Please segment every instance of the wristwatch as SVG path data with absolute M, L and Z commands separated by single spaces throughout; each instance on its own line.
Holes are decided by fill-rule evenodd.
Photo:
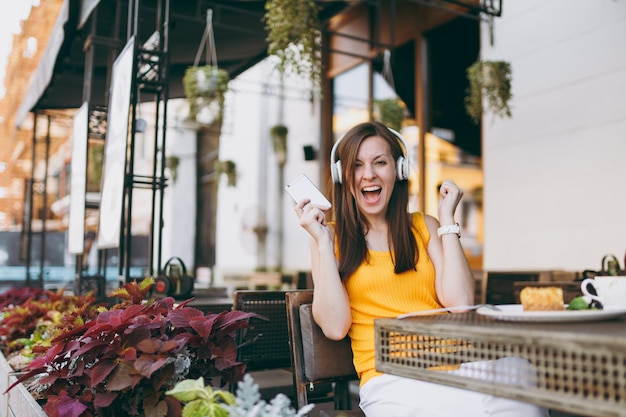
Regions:
M 437 231 L 437 235 L 440 237 L 445 234 L 456 234 L 460 238 L 461 236 L 461 232 L 460 228 L 459 223 L 455 223 L 457 224 L 439 227 Z

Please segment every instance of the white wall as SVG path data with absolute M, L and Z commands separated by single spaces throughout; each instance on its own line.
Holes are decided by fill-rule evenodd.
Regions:
M 319 123 L 318 104 L 309 100 L 307 94 L 309 86 L 304 80 L 286 79 L 284 113 L 281 123 L 279 99 L 279 79 L 270 60 L 265 60 L 237 77 L 229 83 L 224 124 L 220 140 L 220 160 L 232 160 L 237 163 L 238 182 L 236 187 L 227 187 L 225 177 L 220 180 L 217 216 L 217 237 L 216 282 L 221 282 L 226 275 L 246 275 L 263 265 L 270 269 L 274 268 L 280 263 L 279 244 L 281 223 L 283 228 L 283 271 L 310 270 L 310 260 L 308 235 L 299 226 L 292 210 L 293 203 L 278 185 L 278 166 L 269 136 L 270 127 L 280 123 L 288 127 L 288 154 L 284 177 L 285 183 L 296 177 L 300 173 L 306 173 L 319 185 L 319 169 L 317 161 L 304 161 L 303 145 L 313 145 L 319 149 Z M 254 212 L 264 213 L 269 229 L 267 238 L 266 255 L 262 260 L 257 254 L 255 235 L 243 225 L 255 222 Z M 280 213 L 279 205 L 282 205 L 282 217 Z
M 168 117 L 166 147 L 166 157 L 179 157 L 179 164 L 176 170 L 176 178 L 174 182 L 173 173 L 166 168 L 166 176 L 170 179 L 164 195 L 163 213 L 164 217 L 162 256 L 163 265 L 172 257 L 178 257 L 184 262 L 187 268 L 191 268 L 195 263 L 196 198 L 196 188 L 197 176 L 196 159 L 197 137 L 194 127 L 185 121 L 188 110 L 186 100 L 170 100 L 168 107 Z M 195 271 L 189 269 L 188 273 L 195 276 Z
M 494 20 L 494 45 L 490 46 L 487 25 L 482 23 L 482 60 L 507 60 L 513 65 L 513 118 L 493 120 L 489 115 L 483 119 L 483 145 L 485 229 L 484 270 L 561 269 L 575 271 L 599 268 L 604 254 L 613 253 L 622 261 L 626 245 L 626 0 L 506 0 L 503 6 L 503 16 Z
M 188 113 L 188 105 L 184 99 L 173 99 L 168 101 L 168 114 L 165 157 L 175 156 L 179 158 L 176 180 L 167 168 L 165 174 L 168 179 L 163 198 L 163 221 L 161 255 L 162 259 L 161 268 L 172 257 L 179 257 L 189 269 L 194 265 L 196 218 L 196 125 L 186 121 Z M 144 103 L 138 116 L 147 120 L 148 124 L 145 132 L 136 136 L 135 155 L 135 175 L 152 176 L 153 165 L 156 103 Z M 151 223 L 152 193 L 150 189 L 134 188 L 133 193 L 133 227 L 137 234 L 149 235 Z M 156 240 L 153 246 L 154 252 L 154 270 L 158 270 L 156 249 L 158 248 Z M 155 239 L 158 239 L 159 225 L 155 224 Z M 157 217 L 159 204 L 158 193 L 155 203 L 157 209 Z M 160 125 L 161 130 L 163 118 L 159 117 Z M 194 275 L 196 271 L 190 270 L 187 272 Z

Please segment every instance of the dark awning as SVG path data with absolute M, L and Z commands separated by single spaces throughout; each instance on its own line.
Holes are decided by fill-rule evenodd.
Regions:
M 127 41 L 127 26 L 128 0 L 112 1 L 86 0 L 66 0 L 54 30 L 49 44 L 18 112 L 16 123 L 20 124 L 28 112 L 37 109 L 79 108 L 83 102 L 86 61 L 85 44 L 89 38 L 91 27 L 89 19 L 97 23 L 95 35 L 90 38 L 97 44 L 93 61 L 93 73 L 90 104 L 98 106 L 106 106 L 106 98 L 108 69 Z M 206 25 L 207 9 L 213 10 L 213 23 L 218 64 L 233 78 L 260 61 L 267 56 L 267 49 L 265 25 L 263 21 L 265 0 L 170 0 L 169 85 L 169 98 L 183 97 L 182 80 L 185 70 L 194 63 Z M 158 9 L 158 0 L 142 0 L 139 16 L 139 41 L 144 42 L 155 32 Z M 345 1 L 320 2 L 320 18 L 323 22 L 343 10 L 349 2 Z M 208 58 L 203 53 L 201 64 Z M 116 11 L 120 13 L 120 17 L 116 19 Z

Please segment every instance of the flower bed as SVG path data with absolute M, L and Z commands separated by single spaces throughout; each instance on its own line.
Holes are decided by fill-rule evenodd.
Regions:
M 170 296 L 159 300 L 145 299 L 155 281 L 149 277 L 140 283 L 129 283 L 111 293 L 121 302 L 110 307 L 92 304 L 93 297 L 67 297 L 61 292 L 55 293 L 31 289 L 15 290 L 0 296 L 0 416 L 15 417 L 107 417 L 120 416 L 153 417 L 251 417 L 303 417 L 311 407 L 294 410 L 285 394 L 279 394 L 268 403 L 261 399 L 257 385 L 245 371 L 245 364 L 236 360 L 236 331 L 250 327 L 248 320 L 255 314 L 234 310 L 207 314 L 188 306 L 190 299 L 177 305 Z M 239 384 L 236 396 L 223 387 L 242 380 Z
M 236 311 L 224 311 L 216 314 L 203 312 L 187 306 L 191 299 L 176 305 L 171 296 L 160 300 L 146 299 L 154 283 L 154 279 L 146 279 L 139 283 L 129 283 L 113 292 L 112 296 L 121 302 L 110 307 L 100 306 L 70 298 L 71 302 L 57 294 L 44 293 L 20 302 L 11 301 L 8 308 L 2 311 L 0 337 L 7 361 L 7 374 L 14 369 L 25 371 L 6 381 L 9 395 L 27 388 L 32 397 L 46 399 L 41 409 L 50 416 L 85 417 L 117 415 L 161 417 L 168 415 L 180 415 L 181 402 L 164 393 L 180 380 L 201 377 L 220 386 L 242 380 L 246 365 L 236 361 L 236 330 L 248 327 L 248 319 L 253 314 Z M 21 357 L 32 357 L 32 363 L 16 368 L 12 356 L 16 353 Z M 24 328 L 27 322 L 29 329 L 35 329 L 30 338 Z M 21 417 L 28 414 L 16 411 L 15 415 Z

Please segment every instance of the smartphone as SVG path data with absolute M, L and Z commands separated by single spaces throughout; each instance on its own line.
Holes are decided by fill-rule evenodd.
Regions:
M 306 198 L 310 199 L 312 204 L 319 206 L 322 208 L 331 208 L 331 203 L 315 185 L 305 174 L 302 174 L 286 185 L 285 190 L 292 198 L 297 203 Z

